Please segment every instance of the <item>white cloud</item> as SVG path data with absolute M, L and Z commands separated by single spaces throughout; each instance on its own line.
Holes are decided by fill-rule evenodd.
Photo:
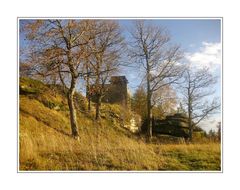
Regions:
M 218 122 L 221 122 L 221 117 L 220 115 L 216 115 L 216 116 L 211 117 L 203 121 L 199 124 L 200 127 L 207 132 L 209 132 L 212 128 L 212 130 L 217 131 L 217 126 Z
M 194 45 L 193 43 L 188 46 L 191 48 L 195 47 L 195 43 Z
M 222 48 L 221 43 L 214 43 L 202 42 L 202 46 L 200 47 L 199 51 L 192 53 L 186 53 L 186 60 L 190 62 L 192 66 L 195 66 L 199 68 L 206 67 L 211 68 L 209 69 L 214 70 L 220 66 L 221 66 L 222 62 L 222 55 L 221 57 Z

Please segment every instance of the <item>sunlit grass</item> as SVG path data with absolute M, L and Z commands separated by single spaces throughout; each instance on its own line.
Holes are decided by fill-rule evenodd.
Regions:
M 78 141 L 70 137 L 70 126 L 67 111 L 50 108 L 42 101 L 43 95 L 39 94 L 35 96 L 20 95 L 20 101 L 19 144 L 20 148 L 19 157 L 20 166 L 19 167 L 20 171 L 24 171 L 29 170 L 33 171 L 40 170 L 49 171 L 61 170 L 153 170 L 221 170 L 220 165 L 221 161 L 220 156 L 221 149 L 219 143 L 186 144 L 182 143 L 178 144 L 174 144 L 146 143 L 144 138 L 135 135 L 115 123 L 108 115 L 100 122 L 94 121 L 93 117 L 90 113 L 89 115 L 78 112 L 78 117 L 80 140 Z M 51 94 L 45 89 L 44 97 L 48 97 L 48 101 L 61 103 L 67 108 L 66 102 L 61 95 Z M 117 107 L 112 106 L 111 110 L 118 110 Z M 105 108 L 110 109 L 108 104 Z

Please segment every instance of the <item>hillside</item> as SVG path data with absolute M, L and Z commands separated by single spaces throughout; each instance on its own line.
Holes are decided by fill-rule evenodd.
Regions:
M 76 102 L 79 128 L 80 140 L 78 141 L 71 138 L 67 101 L 60 87 L 56 86 L 46 85 L 41 82 L 27 78 L 20 78 L 20 84 L 19 107 L 19 149 L 19 167 L 20 171 L 29 170 L 220 170 L 220 144 L 216 143 L 186 144 L 182 144 L 170 143 L 166 144 L 154 142 L 152 143 L 146 143 L 143 137 L 132 133 L 123 127 L 119 117 L 124 111 L 119 106 L 115 105 L 103 104 L 102 109 L 102 121 L 97 123 L 94 119 L 94 113 L 86 113 L 85 98 L 78 94 L 76 98 Z

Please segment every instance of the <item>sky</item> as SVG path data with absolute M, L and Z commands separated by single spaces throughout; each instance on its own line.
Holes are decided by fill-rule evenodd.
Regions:
M 213 19 L 158 19 L 153 19 L 155 20 L 150 20 L 151 23 L 164 27 L 169 30 L 171 37 L 172 41 L 176 43 L 181 45 L 184 50 L 191 52 L 197 51 L 197 50 L 202 43 L 203 42 L 221 43 L 221 20 Z M 126 29 L 131 27 L 132 25 L 132 20 L 127 19 L 129 20 L 120 20 L 119 22 L 121 26 Z
M 182 61 L 186 63 L 190 63 L 195 66 L 199 68 L 204 67 L 209 67 L 210 71 L 219 79 L 217 83 L 214 87 L 216 91 L 214 95 L 221 98 L 221 74 L 222 56 L 221 33 L 221 19 L 154 19 L 146 21 L 165 28 L 166 28 L 170 34 L 172 43 L 180 45 L 182 50 L 184 51 L 185 57 Z M 140 71 L 139 73 L 139 68 L 132 68 L 126 67 L 121 69 L 119 75 L 126 75 L 128 82 L 128 87 L 131 93 L 135 91 L 141 82 L 142 76 Z M 221 120 L 221 114 L 216 114 L 201 124 L 201 127 L 207 131 L 211 129 L 216 129 L 217 122 Z M 121 19 L 118 20 L 123 32 L 123 35 L 127 41 L 130 37 L 129 31 L 133 26 L 133 19 Z M 27 45 L 26 41 L 24 39 L 24 35 L 22 32 L 20 35 L 20 47 Z

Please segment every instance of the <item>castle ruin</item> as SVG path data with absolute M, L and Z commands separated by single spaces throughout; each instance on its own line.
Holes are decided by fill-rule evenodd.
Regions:
M 128 106 L 128 95 L 127 84 L 128 82 L 125 76 L 112 76 L 109 81 L 109 83 L 104 85 L 104 91 L 105 91 L 104 95 L 102 99 L 102 102 L 114 104 L 118 104 L 124 106 Z M 94 103 L 96 98 L 94 94 L 92 94 L 91 99 Z
M 106 91 L 105 95 L 102 100 L 103 102 L 110 103 L 116 103 L 125 106 L 127 106 L 128 102 L 128 98 L 127 85 L 128 82 L 125 76 L 112 76 L 109 82 L 110 82 L 110 84 L 106 84 L 105 87 Z

